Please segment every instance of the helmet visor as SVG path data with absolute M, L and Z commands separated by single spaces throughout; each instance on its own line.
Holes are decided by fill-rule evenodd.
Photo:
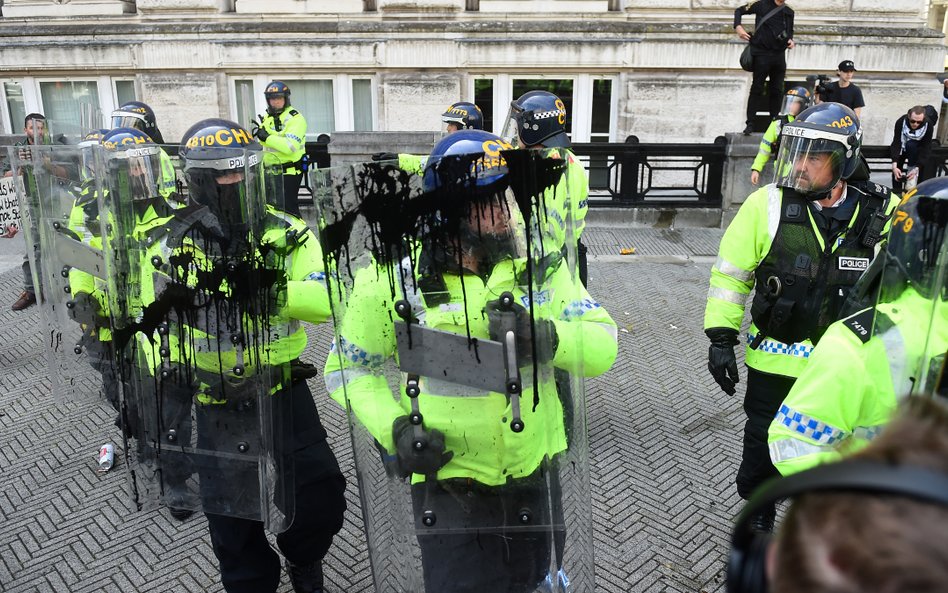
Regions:
M 513 147 L 518 147 L 520 142 L 519 137 L 519 117 L 523 110 L 511 105 L 505 120 L 505 124 L 500 136 Z
M 146 124 L 144 115 L 130 112 L 118 112 L 113 114 L 111 119 L 112 123 L 112 129 L 123 128 L 130 128 L 142 131 L 146 131 Z
M 113 188 L 122 200 L 137 201 L 146 201 L 158 199 L 161 194 L 159 190 L 161 179 L 160 149 L 156 146 L 133 148 L 123 151 L 114 152 L 110 156 L 110 166 L 115 183 Z
M 796 116 L 805 108 L 805 102 L 804 98 L 797 95 L 786 95 L 783 100 L 779 115 L 784 116 Z
M 778 187 L 793 189 L 804 195 L 824 194 L 833 188 L 841 179 L 846 161 L 846 149 L 838 139 L 829 134 L 805 130 L 817 137 L 803 137 L 784 134 L 781 143 L 775 167 L 776 171 L 775 182 Z

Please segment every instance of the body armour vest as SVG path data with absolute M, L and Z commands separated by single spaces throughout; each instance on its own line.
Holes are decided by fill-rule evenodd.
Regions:
M 853 185 L 848 185 L 848 199 L 858 200 L 852 223 L 824 239 L 825 249 L 821 247 L 809 215 L 807 200 L 792 190 L 782 189 L 780 222 L 770 250 L 755 272 L 755 293 L 750 315 L 759 330 L 753 349 L 765 336 L 789 344 L 810 340 L 816 344 L 829 325 L 837 320 L 842 307 L 852 287 L 870 264 L 887 218 L 885 211 L 888 196 L 865 191 Z

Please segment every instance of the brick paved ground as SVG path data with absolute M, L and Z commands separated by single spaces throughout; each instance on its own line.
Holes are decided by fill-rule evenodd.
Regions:
M 615 368 L 588 384 L 597 577 L 597 592 L 721 592 L 729 522 L 740 505 L 731 485 L 739 453 L 740 397 L 722 395 L 706 371 L 706 343 L 701 327 L 708 273 L 721 231 L 704 229 L 664 230 L 590 227 L 585 238 L 594 257 L 590 267 L 590 288 L 619 323 L 620 352 Z M 0 240 L 0 333 L 0 526 L 0 590 L 9 592 L 178 591 L 221 591 L 203 520 L 199 515 L 179 524 L 162 511 L 132 513 L 127 506 L 121 467 L 102 475 L 95 472 L 95 456 L 100 443 L 120 440 L 110 407 L 94 398 L 98 379 L 90 375 L 80 376 L 73 401 L 59 403 L 52 398 L 43 355 L 43 339 L 37 307 L 15 314 L 8 307 L 20 292 L 17 246 Z M 325 564 L 330 592 L 372 592 L 372 587 L 345 423 L 338 407 L 322 395 L 320 380 L 311 383 L 332 444 L 350 481 L 347 493 L 350 509 L 344 529 Z M 328 333 L 324 327 L 311 332 L 310 360 L 323 361 Z M 621 247 L 636 247 L 636 256 L 618 256 Z M 285 581 L 280 592 L 291 590 Z

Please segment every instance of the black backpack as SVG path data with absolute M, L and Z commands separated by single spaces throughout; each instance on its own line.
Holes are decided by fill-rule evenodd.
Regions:
M 925 105 L 925 113 L 926 119 L 930 122 L 932 126 L 936 126 L 938 121 L 939 116 L 939 112 L 934 106 L 930 105 Z

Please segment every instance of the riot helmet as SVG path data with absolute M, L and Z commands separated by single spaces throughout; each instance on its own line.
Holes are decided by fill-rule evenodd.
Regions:
M 121 197 L 137 202 L 151 202 L 160 196 L 158 189 L 160 170 L 160 149 L 145 132 L 132 128 L 118 128 L 107 132 L 100 140 L 100 144 L 108 153 L 107 157 L 116 177 L 117 185 L 115 189 Z
M 511 103 L 506 124 L 502 136 L 512 142 L 518 138 L 522 147 L 530 147 L 541 145 L 548 148 L 557 147 L 569 148 L 571 144 L 566 132 L 567 113 L 564 102 L 554 94 L 547 91 L 535 90 L 526 93 Z
M 509 189 L 507 165 L 502 152 L 513 148 L 500 137 L 482 130 L 461 130 L 445 137 L 435 145 L 426 163 L 423 182 L 425 191 L 438 202 L 438 212 L 429 226 L 429 236 L 441 237 L 448 250 L 458 241 L 460 248 L 478 251 L 481 257 L 489 256 L 501 246 L 508 249 L 514 236 L 516 203 Z
M 913 192 L 908 193 L 895 212 L 886 249 L 881 291 L 879 302 L 890 302 L 899 297 L 906 287 L 910 287 L 926 298 L 933 299 L 940 296 L 945 299 L 945 280 L 941 271 L 948 262 L 939 261 L 945 250 L 944 240 L 946 227 L 948 227 L 948 178 L 940 177 L 919 184 Z
M 782 126 L 780 136 L 781 140 L 775 167 L 776 173 L 775 182 L 778 187 L 795 190 L 810 200 L 818 200 L 826 198 L 834 187 L 842 180 L 848 179 L 855 171 L 859 162 L 862 132 L 857 116 L 850 108 L 837 103 L 823 103 L 807 109 L 799 114 L 795 120 Z
M 283 81 L 275 80 L 269 83 L 264 92 L 267 103 L 267 112 L 273 116 L 277 116 L 290 106 L 290 96 L 291 92 L 289 87 Z M 281 98 L 285 101 L 282 107 L 276 108 L 271 105 L 270 101 L 277 98 Z
M 809 90 L 802 86 L 797 86 L 789 89 L 785 94 L 782 106 L 779 112 L 779 116 L 791 116 L 796 117 L 802 112 L 810 106 L 811 98 L 811 94 Z
M 90 200 L 94 201 L 95 197 L 92 187 L 95 182 L 94 176 L 96 153 L 91 147 L 98 146 L 104 137 L 109 134 L 110 130 L 104 129 L 96 129 L 85 134 L 77 145 L 80 151 L 81 168 L 80 170 L 82 186 L 81 187 L 80 197 L 76 200 L 78 204 L 83 205 Z
M 132 128 L 145 132 L 155 144 L 163 144 L 164 141 L 156 122 L 156 118 L 152 108 L 143 102 L 135 101 L 130 101 L 125 103 L 116 110 L 112 112 L 112 128 Z
M 208 208 L 225 230 L 237 227 L 248 229 L 253 220 L 259 220 L 263 215 L 263 196 L 254 194 L 261 191 L 263 180 L 259 173 L 262 149 L 249 132 L 234 122 L 222 119 L 212 118 L 195 123 L 184 135 L 179 150 L 190 198 L 194 203 Z M 252 193 L 248 199 L 248 188 Z
M 483 130 L 483 115 L 481 109 L 474 104 L 469 102 L 456 102 L 447 108 L 441 117 L 443 122 L 449 126 L 449 133 L 460 130 L 467 129 Z M 453 124 L 455 129 L 450 129 Z

